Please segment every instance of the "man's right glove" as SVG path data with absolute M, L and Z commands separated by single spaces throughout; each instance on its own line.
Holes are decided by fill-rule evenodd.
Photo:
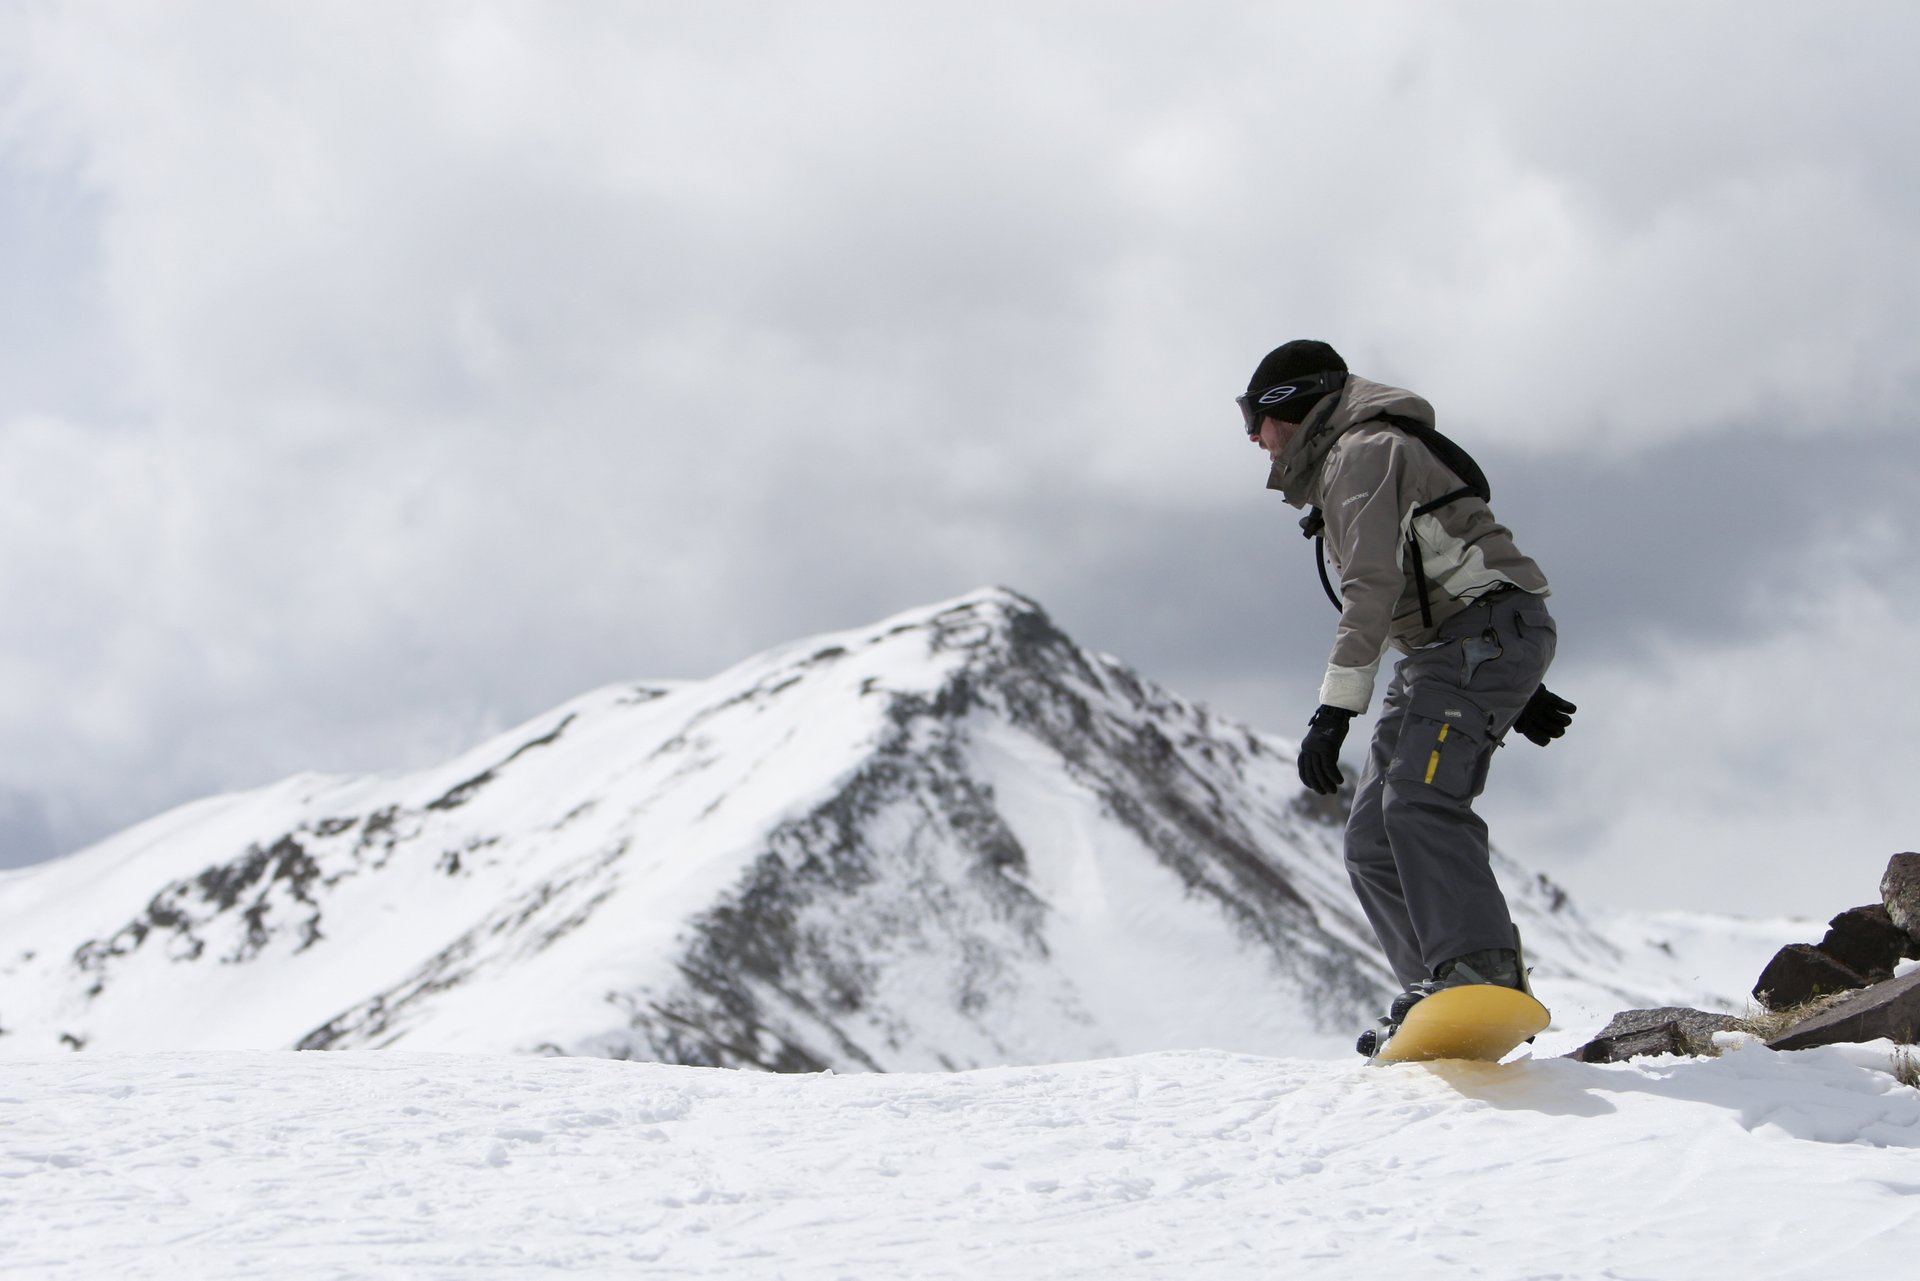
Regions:
M 1513 723 L 1513 728 L 1536 745 L 1544 746 L 1564 735 L 1572 720 L 1577 705 L 1557 697 L 1542 684 L 1535 692 Z
M 1309 729 L 1302 741 L 1298 761 L 1299 775 L 1304 785 L 1317 794 L 1330 795 L 1337 791 L 1344 780 L 1339 764 L 1339 752 L 1355 712 L 1323 703 L 1310 718 Z

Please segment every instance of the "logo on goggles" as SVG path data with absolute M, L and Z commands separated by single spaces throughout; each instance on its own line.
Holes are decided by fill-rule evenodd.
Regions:
M 1257 403 L 1264 405 L 1277 404 L 1297 394 L 1300 390 L 1299 385 L 1283 385 L 1270 388 L 1261 394 Z

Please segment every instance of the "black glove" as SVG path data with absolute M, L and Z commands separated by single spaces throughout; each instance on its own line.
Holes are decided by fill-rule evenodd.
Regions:
M 1302 741 L 1298 759 L 1299 775 L 1304 785 L 1313 792 L 1323 795 L 1332 795 L 1344 781 L 1339 765 L 1339 752 L 1355 713 L 1347 709 L 1324 704 L 1318 707 L 1310 719 L 1308 731 Z
M 1572 720 L 1577 705 L 1557 697 L 1542 684 L 1535 692 L 1513 723 L 1513 728 L 1536 745 L 1545 746 L 1564 735 Z

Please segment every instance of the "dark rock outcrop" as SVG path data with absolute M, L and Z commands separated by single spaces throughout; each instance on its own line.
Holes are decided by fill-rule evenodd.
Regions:
M 1767 1009 L 1776 1011 L 1790 1009 L 1818 997 L 1865 987 L 1873 980 L 1843 963 L 1817 946 L 1805 944 L 1792 944 L 1781 949 L 1763 971 L 1753 989 L 1754 998 Z
M 1907 933 L 1916 943 L 1920 943 L 1920 853 L 1904 852 L 1893 856 L 1880 884 L 1882 900 L 1892 922 Z
M 1884 1038 L 1907 1045 L 1920 1040 L 1920 970 L 1899 978 L 1876 984 L 1843 1000 L 1791 1028 L 1788 1032 L 1768 1043 L 1775 1050 L 1799 1050 L 1827 1044 L 1864 1042 Z
M 1754 997 L 1765 1008 L 1796 1020 L 1767 1044 L 1775 1050 L 1799 1050 L 1821 1045 L 1888 1039 L 1901 1044 L 1920 1043 L 1920 969 L 1896 978 L 1902 960 L 1920 960 L 1920 853 L 1904 852 L 1892 857 L 1881 883 L 1882 903 L 1848 909 L 1833 918 L 1819 944 L 1792 944 L 1778 951 L 1752 988 Z M 1564 1057 L 1591 1063 L 1607 1063 L 1647 1055 L 1713 1055 L 1713 1033 L 1753 1027 L 1732 1016 L 1678 1008 L 1627 1011 L 1617 1015 L 1597 1037 Z M 1796 1008 L 1819 1000 L 1811 1015 Z
M 1712 1055 L 1718 1052 L 1713 1043 L 1714 1032 L 1737 1030 L 1740 1022 L 1731 1016 L 1680 1007 L 1619 1012 L 1597 1037 L 1563 1057 L 1589 1063 L 1610 1063 L 1651 1055 Z
M 1874 982 L 1892 978 L 1896 967 L 1902 959 L 1920 954 L 1920 944 L 1893 922 L 1886 908 L 1879 903 L 1847 910 L 1833 918 L 1828 933 L 1817 946 L 1820 951 Z

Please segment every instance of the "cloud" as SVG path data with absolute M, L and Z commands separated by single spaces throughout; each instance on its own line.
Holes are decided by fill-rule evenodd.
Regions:
M 1649 662 L 1583 668 L 1576 728 L 1545 753 L 1520 743 L 1503 761 L 1489 820 L 1504 827 L 1509 847 L 1562 851 L 1560 874 L 1587 901 L 1635 907 L 1656 887 L 1666 904 L 1709 910 L 1822 917 L 1876 899 L 1887 858 L 1912 845 L 1911 781 L 1920 767 L 1920 748 L 1905 727 L 1911 708 L 1889 655 L 1900 653 L 1920 623 L 1913 596 L 1891 597 L 1881 585 L 1842 580 L 1793 602 L 1780 629 L 1702 648 L 1672 648 Z
M 44 854 L 193 795 L 295 771 L 413 765 L 608 679 L 700 675 L 757 648 L 996 581 L 1036 593 L 1083 639 L 1246 718 L 1285 729 L 1305 719 L 1331 627 L 1302 543 L 1226 404 L 1269 345 L 1303 333 L 1335 340 L 1359 370 L 1421 389 L 1494 473 L 1499 510 L 1557 583 L 1567 675 L 1628 703 L 1692 659 L 1801 634 L 1772 605 L 1810 537 L 1874 524 L 1908 540 L 1915 454 L 1897 433 L 1920 382 L 1903 310 L 1915 287 L 1914 181 L 1896 64 L 1920 20 L 1893 9 L 1468 7 L 1417 5 L 974 6 L 949 13 L 864 5 L 213 5 L 184 1 L 115 9 L 35 2 L 0 20 L 0 212 L 10 213 L 7 265 L 27 264 L 0 335 L 0 592 L 32 604 L 0 621 L 0 787 L 24 798 L 17 848 Z M 1562 801 L 1604 815 L 1594 791 Z

